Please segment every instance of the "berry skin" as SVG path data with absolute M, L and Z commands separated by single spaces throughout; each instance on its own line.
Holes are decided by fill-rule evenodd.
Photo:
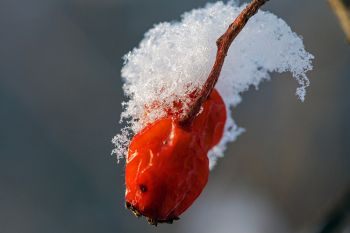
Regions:
M 158 120 L 150 124 L 133 137 L 129 147 L 126 163 L 125 174 L 126 191 L 125 196 L 126 202 L 126 206 L 134 212 L 138 216 L 142 215 L 147 217 L 150 223 L 155 225 L 159 222 L 165 222 L 170 223 L 178 218 L 195 200 L 200 194 L 208 181 L 209 167 L 207 154 L 209 150 L 219 142 L 222 136 L 226 119 L 226 110 L 224 102 L 218 92 L 214 89 L 207 101 L 203 104 L 203 108 L 193 121 L 190 126 L 184 127 L 179 124 L 175 113 L 170 113 L 169 116 Z

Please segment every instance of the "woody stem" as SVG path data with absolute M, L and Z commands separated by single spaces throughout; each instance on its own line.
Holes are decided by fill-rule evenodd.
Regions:
M 190 125 L 193 120 L 196 116 L 200 110 L 203 103 L 207 100 L 211 93 L 220 75 L 221 70 L 226 56 L 230 46 L 233 41 L 246 24 L 249 19 L 253 16 L 264 3 L 269 0 L 253 0 L 238 16 L 228 28 L 224 34 L 218 38 L 216 42 L 217 46 L 216 60 L 206 81 L 197 98 L 186 115 L 179 120 L 179 124 L 185 127 L 186 126 Z

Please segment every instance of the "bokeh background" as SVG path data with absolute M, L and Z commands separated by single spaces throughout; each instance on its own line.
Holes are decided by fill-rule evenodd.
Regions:
M 303 36 L 306 49 L 315 55 L 314 70 L 308 73 L 311 83 L 305 103 L 300 103 L 294 94 L 297 83 L 287 74 L 273 76 L 283 77 L 261 84 L 259 91 L 251 90 L 244 94 L 243 101 L 234 111 L 234 116 L 238 124 L 248 130 L 230 145 L 225 156 L 211 173 L 207 187 L 195 204 L 174 225 L 162 225 L 157 228 L 148 225 L 144 219 L 137 219 L 128 211 L 124 209 L 123 163 L 118 165 L 115 158 L 109 155 L 112 149 L 111 138 L 122 128 L 118 123 L 123 97 L 120 70 L 122 66 L 121 57 L 139 43 L 144 33 L 155 23 L 180 19 L 180 15 L 185 11 L 204 6 L 207 0 L 179 0 L 175 1 L 147 0 L 1 0 L 0 7 L 0 233 L 58 233 L 123 232 L 264 233 L 315 232 L 321 221 L 350 185 L 350 47 L 327 1 L 303 0 L 270 1 L 264 8 L 283 18 L 297 33 Z M 338 232 L 350 232 L 349 225 Z

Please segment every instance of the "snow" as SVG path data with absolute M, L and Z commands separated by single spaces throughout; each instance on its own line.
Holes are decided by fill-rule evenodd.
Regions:
M 130 136 L 140 131 L 147 124 L 166 115 L 164 109 L 171 106 L 174 100 L 180 100 L 187 103 L 185 95 L 200 87 L 205 81 L 214 63 L 216 51 L 216 39 L 226 31 L 228 26 L 242 10 L 246 5 L 238 6 L 236 2 L 217 2 L 183 14 L 180 22 L 166 22 L 157 24 L 146 33 L 139 46 L 124 56 L 124 65 L 121 72 L 124 83 L 123 89 L 128 101 L 123 103 L 124 109 L 121 115 L 121 121 L 128 125 L 111 141 L 116 145 L 112 153 L 117 154 L 118 160 L 126 156 Z M 290 72 L 292 76 L 299 84 L 296 94 L 300 100 L 304 101 L 306 90 L 310 83 L 306 75 L 307 71 L 311 70 L 313 56 L 305 50 L 302 39 L 281 19 L 270 12 L 259 10 L 257 14 L 251 18 L 232 44 L 228 53 L 216 87 L 224 99 L 228 111 L 228 117 L 223 138 L 220 143 L 209 152 L 210 165 L 211 169 L 218 158 L 223 156 L 227 143 L 235 140 L 243 130 L 235 124 L 234 120 L 231 116 L 231 109 L 241 102 L 241 93 L 247 90 L 251 85 L 256 87 L 264 80 L 270 80 L 270 72 Z M 188 105 L 184 104 L 183 109 L 187 109 Z

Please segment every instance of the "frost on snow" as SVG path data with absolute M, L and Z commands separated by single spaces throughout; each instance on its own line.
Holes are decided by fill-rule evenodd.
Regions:
M 158 24 L 148 31 L 139 46 L 124 56 L 124 66 L 121 71 L 124 82 L 123 88 L 128 100 L 123 103 L 124 111 L 121 115 L 121 121 L 127 124 L 120 134 L 114 137 L 112 141 L 115 145 L 113 152 L 119 159 L 126 155 L 130 136 L 143 128 L 146 124 L 154 121 L 165 115 L 165 109 L 172 106 L 174 100 L 180 100 L 187 104 L 185 95 L 202 86 L 208 76 L 214 62 L 217 48 L 216 41 L 226 30 L 229 25 L 243 9 L 245 5 L 240 7 L 234 2 L 225 3 L 218 2 L 183 14 L 180 22 L 167 22 Z M 230 110 L 241 101 L 240 94 L 245 91 L 251 86 L 257 87 L 261 81 L 270 79 L 270 72 L 290 72 L 299 85 L 295 93 L 302 102 L 305 97 L 305 88 L 310 85 L 305 73 L 313 68 L 311 62 L 313 56 L 305 50 L 302 40 L 284 21 L 271 13 L 259 10 L 256 15 L 252 17 L 231 45 L 216 87 L 224 99 L 228 114 L 224 135 L 220 143 L 209 152 L 210 168 L 214 165 L 217 159 L 222 156 L 228 142 L 233 141 L 243 130 L 237 126 L 231 116 Z M 185 103 L 183 107 L 185 111 L 188 107 Z

